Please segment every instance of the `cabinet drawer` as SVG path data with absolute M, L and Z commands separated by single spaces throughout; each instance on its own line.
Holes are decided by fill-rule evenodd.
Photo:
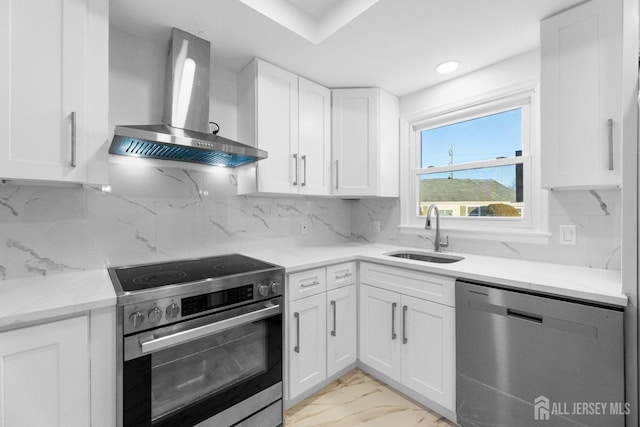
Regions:
M 318 269 L 311 270 L 290 274 L 288 277 L 288 286 L 287 290 L 288 300 L 292 301 L 326 291 L 326 283 L 325 268 L 320 268 Z
M 455 279 L 451 278 L 413 270 L 363 262 L 360 268 L 360 282 L 423 299 L 450 306 L 455 306 Z
M 327 290 L 334 289 L 353 284 L 356 282 L 356 262 L 348 262 L 327 267 L 326 270 Z

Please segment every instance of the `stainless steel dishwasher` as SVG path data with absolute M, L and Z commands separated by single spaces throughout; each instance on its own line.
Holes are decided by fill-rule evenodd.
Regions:
M 462 427 L 482 426 L 526 427 L 603 426 L 612 427 L 625 425 L 625 414 L 628 410 L 624 398 L 623 310 L 619 307 L 611 307 L 579 302 L 458 280 L 456 284 L 456 346 L 457 352 L 456 401 L 458 422 Z

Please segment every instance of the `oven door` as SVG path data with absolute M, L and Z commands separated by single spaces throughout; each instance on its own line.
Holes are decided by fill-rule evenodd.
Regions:
M 281 298 L 264 301 L 125 337 L 124 342 L 122 417 L 124 427 L 161 426 L 193 426 L 206 420 L 203 425 L 232 425 L 251 417 L 266 407 L 270 417 L 276 417 L 271 426 L 282 425 L 282 313 Z

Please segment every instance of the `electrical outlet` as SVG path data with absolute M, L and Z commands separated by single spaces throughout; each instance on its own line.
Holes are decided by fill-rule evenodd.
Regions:
M 373 221 L 373 233 L 379 234 L 381 231 L 381 225 L 380 221 Z
M 559 236 L 560 244 L 565 245 L 576 245 L 576 240 L 577 236 L 576 235 L 577 231 L 575 225 L 560 225 L 560 231 Z
M 300 230 L 301 234 L 308 234 L 308 222 L 304 221 L 303 220 L 300 224 Z

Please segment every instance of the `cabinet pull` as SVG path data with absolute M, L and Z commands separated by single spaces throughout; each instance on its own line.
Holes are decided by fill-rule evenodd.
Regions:
M 337 301 L 333 300 L 329 303 L 333 306 L 333 330 L 331 331 L 331 335 L 335 337 L 336 335 L 336 302 Z
M 301 288 L 307 288 L 316 286 L 320 284 L 320 282 L 316 281 L 314 281 L 306 284 L 302 283 L 300 285 Z
M 402 327 L 403 341 L 402 339 L 403 344 L 406 344 L 408 341 L 406 334 L 406 315 L 408 308 L 409 307 L 405 305 L 403 308 L 402 320 L 403 324 Z
M 295 186 L 299 185 L 298 184 L 298 167 L 297 154 L 293 154 L 294 163 L 295 167 L 295 171 L 294 180 L 292 184 Z
M 337 275 L 335 276 L 335 280 L 338 280 L 347 278 L 353 275 L 349 272 L 342 275 Z
M 608 147 L 609 163 L 608 168 L 610 171 L 614 169 L 613 148 L 613 119 L 608 119 Z
M 391 335 L 391 339 L 394 340 L 397 338 L 397 334 L 395 332 L 395 311 L 397 304 L 396 302 L 392 303 L 391 320 L 392 320 L 391 325 L 391 330 L 392 334 Z
M 307 168 L 306 155 L 303 155 L 302 154 L 301 159 L 303 163 L 303 180 L 301 184 L 301 186 L 306 186 L 306 174 Z
M 338 189 L 339 189 L 339 160 L 335 160 L 336 174 L 336 181 L 335 188 Z
M 294 316 L 295 320 L 296 318 L 296 345 L 294 348 L 294 352 L 299 353 L 300 353 L 300 320 L 299 313 L 295 311 Z
M 75 169 L 76 166 L 77 144 L 77 118 L 76 113 L 74 110 L 71 114 L 71 155 L 70 166 Z

